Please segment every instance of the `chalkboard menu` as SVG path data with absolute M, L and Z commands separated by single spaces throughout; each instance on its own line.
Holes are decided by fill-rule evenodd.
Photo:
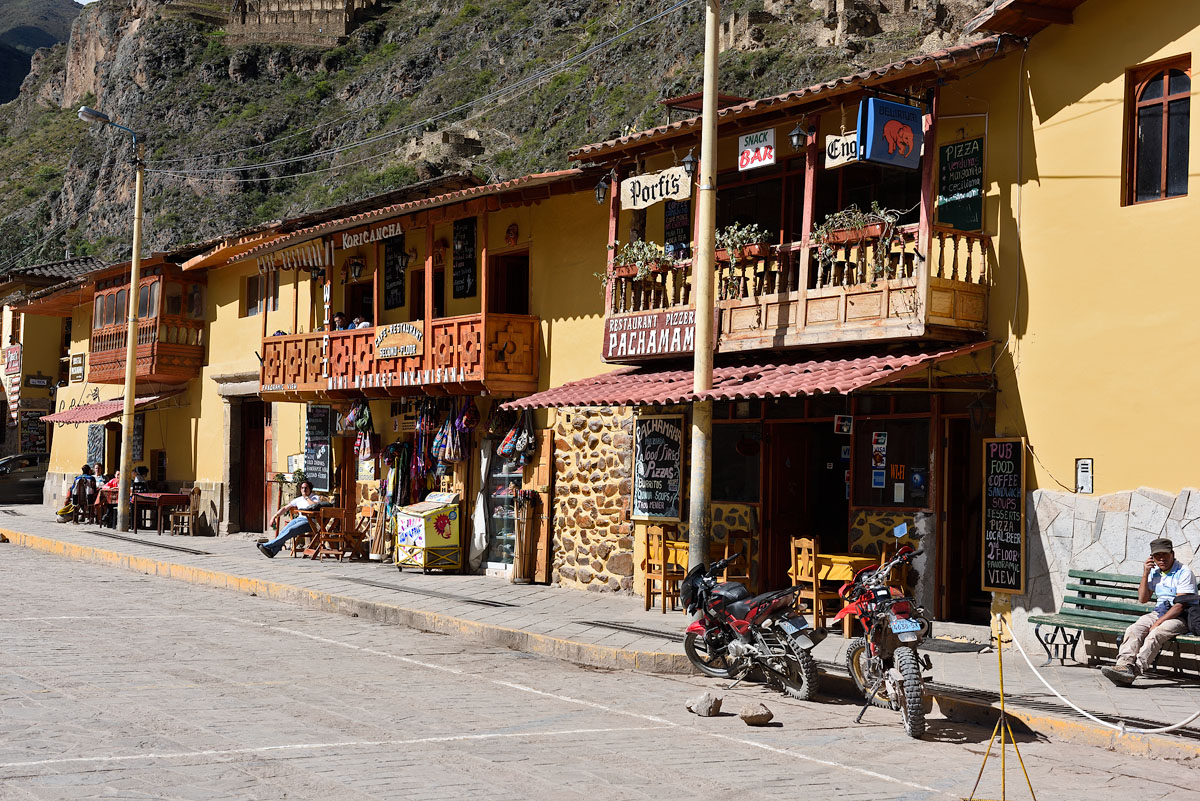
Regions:
M 476 295 L 476 217 L 456 220 L 453 226 L 453 298 L 472 297 Z
M 678 522 L 681 518 L 683 415 L 669 415 L 665 416 L 641 416 L 634 420 L 634 465 L 631 514 L 632 519 L 650 522 Z
M 385 310 L 395 309 L 405 305 L 406 273 L 405 236 L 402 234 L 396 237 L 385 239 L 384 246 L 383 304 Z
M 332 414 L 330 406 L 318 405 L 309 405 L 307 409 L 305 447 L 305 473 L 316 491 L 328 493 L 331 489 L 332 461 Z
M 105 426 L 102 424 L 92 424 L 88 426 L 87 437 L 87 461 L 89 464 L 104 463 L 105 438 Z
M 1019 594 L 1024 592 L 1025 560 L 1025 438 L 1001 438 L 997 439 L 984 439 L 983 556 L 983 591 Z
M 140 413 L 134 415 L 133 432 L 131 454 L 132 461 L 137 462 L 144 460 L 145 413 Z
M 984 140 L 983 137 L 945 145 L 939 147 L 939 187 L 936 205 L 938 223 L 963 231 L 976 231 L 982 228 L 984 185 Z
M 40 410 L 21 410 L 20 415 L 20 451 L 27 453 L 48 453 L 48 444 L 46 426 L 40 419 L 47 412 Z
M 667 251 L 677 259 L 687 259 L 691 257 L 690 244 L 692 236 L 691 217 L 691 200 L 667 200 L 664 209 L 664 240 Z

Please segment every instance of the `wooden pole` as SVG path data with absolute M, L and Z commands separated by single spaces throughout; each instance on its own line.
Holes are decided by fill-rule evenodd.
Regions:
M 488 223 L 489 219 L 488 213 L 485 209 L 480 215 L 479 237 L 482 243 L 480 250 L 480 278 L 479 285 L 481 317 L 485 319 L 488 312 L 488 278 L 489 270 L 488 242 L 489 230 Z M 486 327 L 486 318 L 483 323 Z

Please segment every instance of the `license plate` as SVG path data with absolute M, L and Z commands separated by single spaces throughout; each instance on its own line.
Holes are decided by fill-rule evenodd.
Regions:
M 785 632 L 791 634 L 797 634 L 804 630 L 808 629 L 808 623 L 804 617 L 795 617 L 797 618 L 783 619 L 778 621 L 779 627 Z
M 920 623 L 910 619 L 896 619 L 891 622 L 891 630 L 896 633 L 903 633 L 917 631 L 921 629 Z

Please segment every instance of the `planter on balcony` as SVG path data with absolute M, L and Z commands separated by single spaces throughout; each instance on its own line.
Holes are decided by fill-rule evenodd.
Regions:
M 883 237 L 885 224 L 879 221 L 861 227 L 838 229 L 829 232 L 824 238 L 826 243 L 831 245 L 852 244 L 865 240 Z
M 766 243 L 750 243 L 736 250 L 735 255 L 737 261 L 752 259 L 762 258 L 770 254 L 770 245 Z M 728 262 L 731 260 L 729 250 L 724 248 L 715 249 L 714 258 L 715 262 Z
M 632 278 L 637 276 L 639 267 L 635 264 L 614 264 L 612 268 L 612 276 L 615 278 Z

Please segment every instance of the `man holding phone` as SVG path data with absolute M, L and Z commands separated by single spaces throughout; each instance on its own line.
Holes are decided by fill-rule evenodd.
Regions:
M 1102 667 L 1102 673 L 1116 684 L 1128 686 L 1152 664 L 1166 642 L 1173 637 L 1188 631 L 1183 604 L 1176 601 L 1178 597 L 1195 595 L 1197 591 L 1196 578 L 1188 567 L 1175 559 L 1172 540 L 1163 538 L 1152 540 L 1150 547 L 1151 555 L 1144 564 L 1138 595 L 1139 603 L 1148 603 L 1153 595 L 1156 601 L 1155 608 L 1138 619 L 1125 631 L 1114 667 Z

